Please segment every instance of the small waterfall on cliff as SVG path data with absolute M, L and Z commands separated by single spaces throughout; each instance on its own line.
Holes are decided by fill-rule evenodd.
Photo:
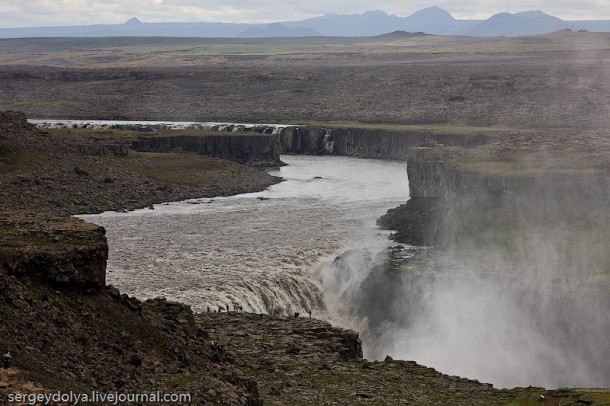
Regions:
M 334 138 L 333 138 L 331 130 L 327 129 L 323 141 L 324 149 L 327 153 L 331 154 L 334 153 Z

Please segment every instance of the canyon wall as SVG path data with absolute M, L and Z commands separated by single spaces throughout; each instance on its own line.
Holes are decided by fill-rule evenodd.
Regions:
M 106 263 L 108 256 L 108 248 L 104 228 L 83 221 L 76 218 L 39 213 L 11 211 L 9 212 L 0 212 L 0 269 L 8 274 L 22 279 L 72 285 L 90 286 L 100 288 L 104 286 L 106 278 Z
M 189 151 L 219 158 L 228 159 L 241 163 L 260 166 L 274 166 L 280 163 L 278 154 L 337 155 L 384 159 L 405 160 L 410 149 L 429 142 L 451 145 L 468 146 L 485 144 L 493 137 L 485 133 L 462 134 L 436 133 L 429 131 L 403 131 L 376 129 L 348 128 L 332 128 L 305 126 L 268 127 L 264 126 L 247 127 L 241 126 L 213 126 L 212 130 L 231 134 L 207 135 L 162 135 L 146 134 L 133 141 L 131 147 L 137 151 L 150 152 Z
M 188 135 L 144 135 L 133 141 L 131 147 L 137 151 L 150 152 L 188 151 L 218 158 L 231 160 L 240 163 L 255 166 L 276 166 L 280 164 L 279 155 L 280 145 L 278 136 L 258 133 L 247 133 L 243 134 L 211 135 L 194 136 Z
M 289 125 L 192 123 L 175 123 L 171 124 L 153 123 L 144 124 L 134 123 L 57 122 L 37 121 L 37 126 L 42 129 L 53 128 L 81 128 L 97 130 L 109 130 L 132 131 L 143 133 L 129 145 L 136 151 L 151 152 L 187 151 L 255 166 L 274 166 L 281 164 L 279 154 L 337 155 L 384 159 L 406 160 L 408 152 L 415 147 L 430 143 L 451 146 L 472 146 L 486 144 L 497 136 L 493 133 L 481 131 L 469 133 L 460 132 L 434 132 L 430 130 L 400 130 L 350 127 L 332 128 L 317 126 Z M 122 156 L 126 155 L 125 150 L 116 150 L 116 146 L 110 145 L 114 149 L 106 151 L 97 145 L 78 146 L 93 155 L 111 154 Z M 168 134 L 167 130 L 188 130 L 184 133 Z M 102 146 L 108 150 L 108 141 Z M 198 134 L 197 130 L 209 132 Z
M 456 240 L 468 240 L 478 233 L 502 232 L 519 224 L 526 230 L 547 229 L 554 224 L 577 224 L 578 228 L 585 232 L 583 224 L 596 224 L 605 219 L 604 203 L 610 198 L 610 181 L 604 173 L 604 164 L 595 162 L 590 154 L 581 151 L 561 152 L 520 150 L 512 147 L 509 153 L 502 153 L 507 149 L 495 141 L 487 145 L 473 148 L 453 147 L 437 144 L 411 148 L 407 155 L 407 169 L 411 199 L 404 205 L 391 210 L 378 221 L 383 228 L 399 230 L 395 236 L 397 240 L 416 245 L 454 244 Z
M 492 136 L 484 133 L 465 134 L 435 133 L 428 131 L 369 129 L 359 128 L 331 128 L 294 126 L 282 128 L 279 132 L 282 153 L 305 154 L 332 154 L 346 156 L 355 156 L 365 158 L 377 158 L 384 159 L 405 160 L 410 149 L 429 142 L 433 142 L 448 145 L 472 146 L 487 143 Z

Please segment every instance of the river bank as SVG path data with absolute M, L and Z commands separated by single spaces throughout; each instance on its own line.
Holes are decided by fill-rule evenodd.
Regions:
M 0 116 L 0 174 L 0 203 L 4 209 L 32 210 L 68 214 L 95 213 L 111 210 L 122 211 L 145 207 L 158 203 L 204 197 L 223 196 L 262 190 L 280 180 L 258 169 L 226 160 L 208 157 L 194 153 L 180 152 L 163 154 L 128 152 L 128 145 L 119 140 L 109 141 L 105 139 L 99 144 L 84 142 L 79 138 L 56 136 L 35 128 L 33 124 L 28 123 L 24 114 L 16 112 L 3 112 Z

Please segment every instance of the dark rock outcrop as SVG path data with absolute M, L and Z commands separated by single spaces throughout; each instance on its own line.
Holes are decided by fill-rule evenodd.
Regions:
M 137 140 L 133 141 L 131 147 L 137 151 L 148 152 L 165 152 L 188 151 L 212 157 L 230 160 L 243 164 L 267 167 L 281 165 L 279 157 L 280 149 L 278 136 L 274 135 L 248 133 L 243 135 L 224 134 L 220 135 L 178 135 L 166 136 L 160 135 L 140 136 Z
M 490 133 L 468 133 L 464 134 L 436 133 L 429 131 L 393 130 L 358 128 L 328 128 L 297 126 L 290 126 L 280 130 L 281 153 L 302 154 L 326 154 L 372 158 L 402 160 L 406 160 L 408 154 L 411 149 L 426 143 L 440 143 L 446 145 L 472 146 L 485 144 L 495 137 Z
M 388 356 L 384 362 L 363 360 L 359 333 L 335 328 L 322 321 L 305 317 L 293 318 L 282 318 L 246 313 L 223 312 L 195 314 L 195 323 L 208 334 L 210 339 L 226 348 L 224 362 L 238 366 L 250 377 L 258 382 L 259 393 L 265 404 L 276 405 L 305 405 L 330 403 L 346 405 L 363 404 L 405 404 L 430 405 L 434 404 L 453 405 L 495 405 L 506 404 L 515 399 L 518 391 L 497 390 L 490 385 L 467 379 L 446 375 L 411 361 L 394 361 Z
M 407 202 L 395 208 L 389 210 L 377 220 L 377 224 L 382 228 L 388 230 L 397 230 L 392 236 L 394 240 L 417 246 L 433 245 L 439 240 L 440 226 L 440 216 L 446 206 L 443 200 L 436 198 L 411 197 Z
M 562 224 L 572 224 L 579 228 L 590 223 L 596 230 L 602 221 L 605 203 L 610 197 L 610 180 L 605 172 L 606 161 L 598 161 L 599 153 L 593 146 L 585 145 L 577 139 L 554 138 L 549 135 L 545 141 L 547 145 L 544 150 L 538 151 L 531 146 L 539 141 L 529 136 L 510 138 L 513 145 L 507 146 L 508 141 L 499 139 L 489 144 L 472 148 L 453 147 L 436 144 L 412 148 L 408 155 L 407 168 L 411 198 L 405 205 L 391 210 L 377 222 L 383 227 L 396 230 L 395 239 L 414 245 L 453 245 L 458 241 L 481 238 L 483 234 L 497 233 L 498 237 L 507 230 L 533 230 L 537 227 L 544 229 Z
M 108 249 L 104 228 L 75 218 L 28 212 L 0 212 L 0 268 L 10 275 L 25 279 L 31 279 L 65 284 L 101 287 L 105 285 L 105 274 Z

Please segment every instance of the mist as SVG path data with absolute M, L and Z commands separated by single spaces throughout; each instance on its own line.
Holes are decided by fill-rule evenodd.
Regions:
M 608 228 L 610 224 L 607 208 L 607 180 L 593 176 L 584 178 L 550 173 L 511 183 L 501 178 L 502 187 L 494 188 L 493 181 L 455 181 L 469 193 L 443 196 L 443 204 L 435 219 L 436 245 L 425 247 L 396 244 L 383 252 L 349 251 L 318 271 L 330 308 L 334 309 L 347 326 L 360 331 L 366 358 L 382 360 L 387 354 L 396 359 L 412 360 L 445 373 L 492 383 L 496 387 L 541 386 L 548 388 L 569 387 L 606 387 L 610 385 L 610 315 L 610 257 Z M 540 159 L 529 159 L 517 164 L 523 166 L 537 164 Z

